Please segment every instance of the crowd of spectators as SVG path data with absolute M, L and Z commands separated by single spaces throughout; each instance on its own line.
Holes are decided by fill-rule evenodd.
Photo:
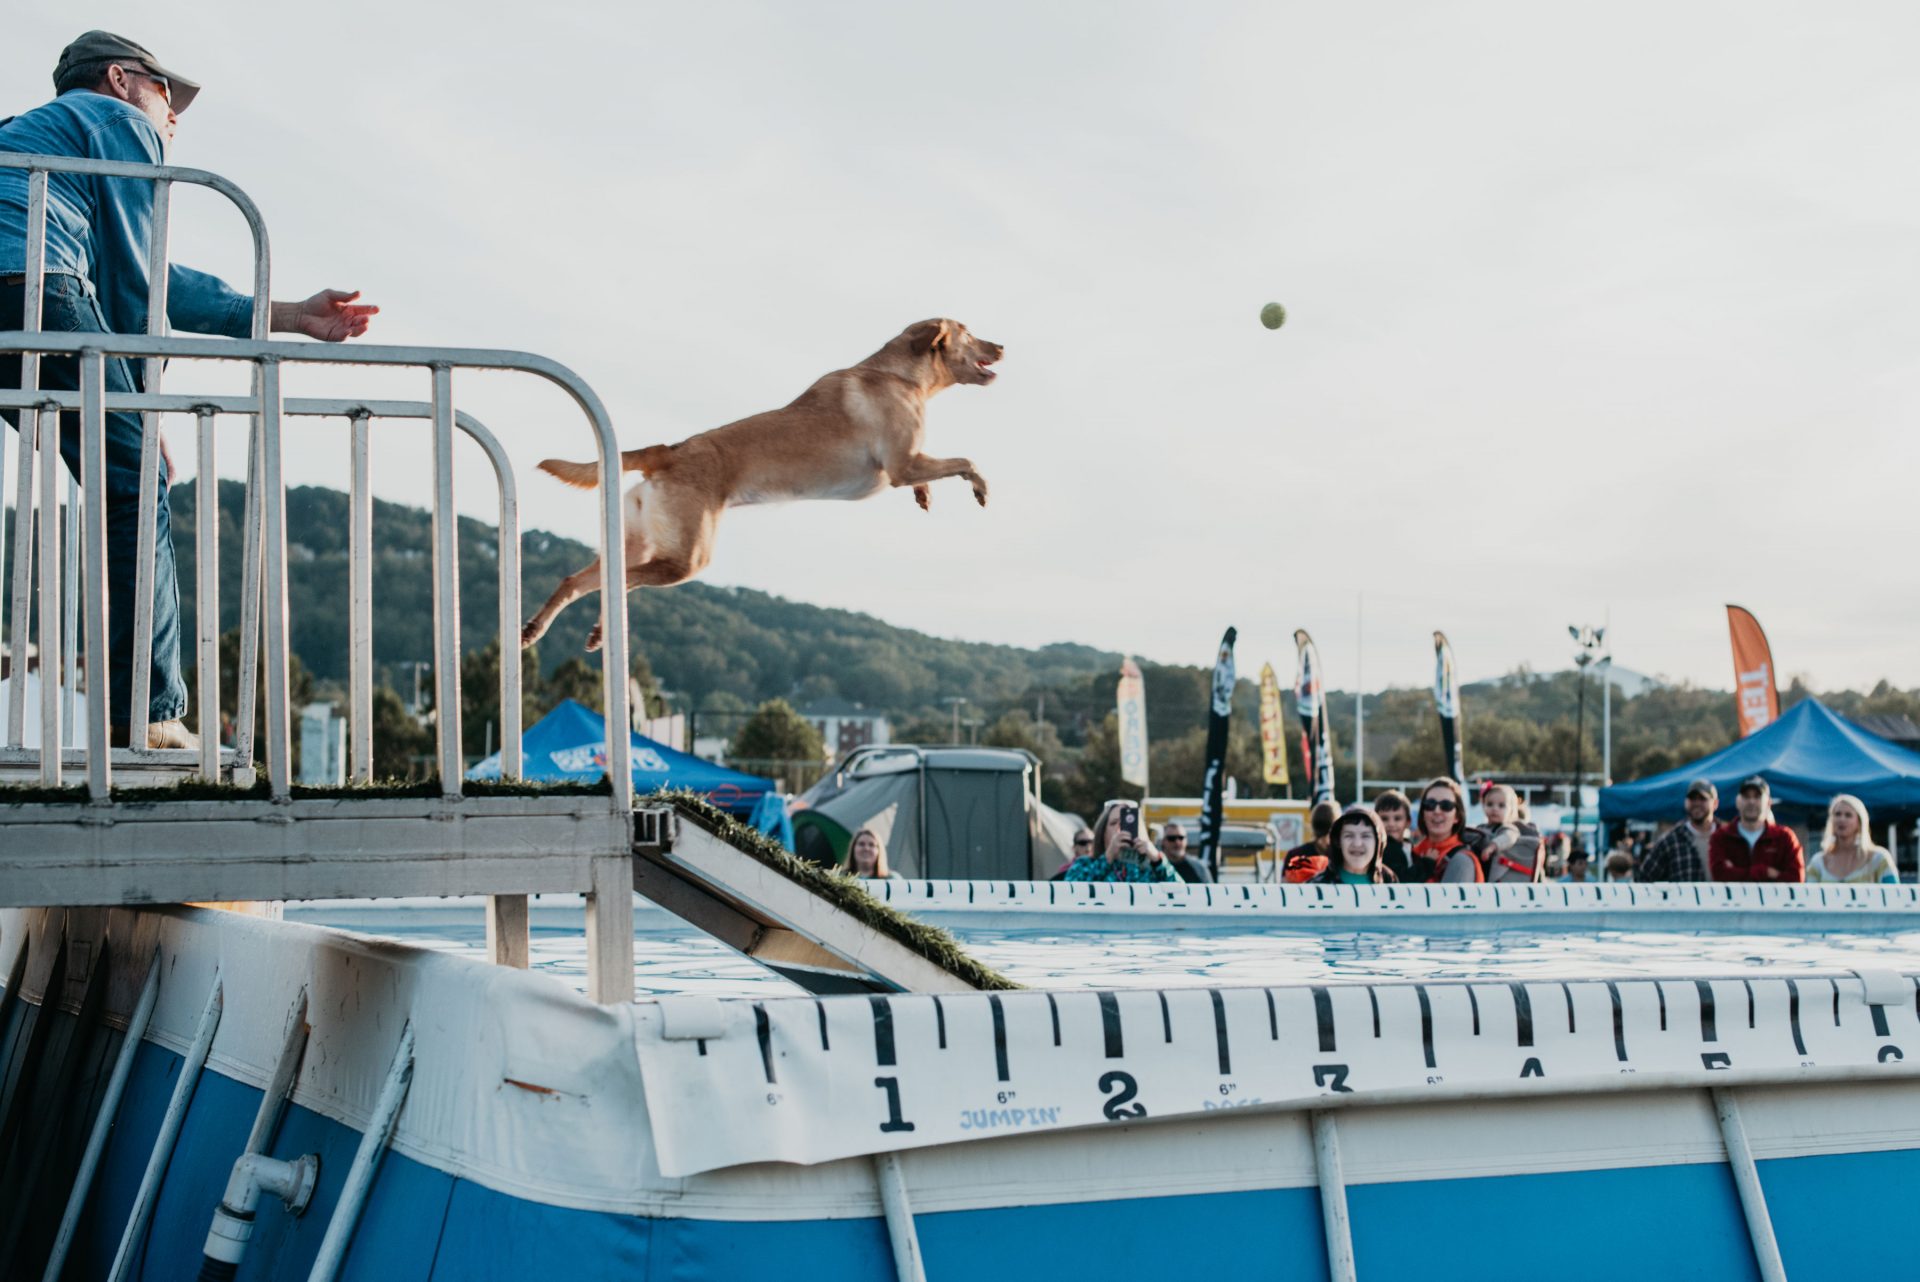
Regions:
M 1485 784 L 1480 795 L 1483 823 L 1469 824 L 1466 789 L 1451 777 L 1436 778 L 1420 790 L 1417 802 L 1398 790 L 1382 791 L 1368 807 L 1317 803 L 1307 817 L 1312 838 L 1279 856 L 1279 878 L 1288 883 L 1332 884 L 1564 882 L 1737 882 L 1835 884 L 1896 883 L 1899 879 L 1894 857 L 1872 840 L 1870 815 L 1860 798 L 1841 793 L 1828 805 L 1819 848 L 1809 861 L 1794 829 L 1775 820 L 1768 781 L 1756 775 L 1740 783 L 1730 820 L 1719 822 L 1719 793 L 1711 781 L 1695 780 L 1685 794 L 1682 814 L 1664 832 L 1631 834 L 1624 846 L 1607 851 L 1596 869 L 1588 850 L 1558 833 L 1544 834 L 1530 819 L 1525 798 L 1505 784 Z M 1083 829 L 1074 838 L 1074 859 L 1055 877 L 1067 880 L 1204 883 L 1214 881 L 1212 869 L 1189 850 L 1187 829 L 1176 819 L 1164 825 L 1158 847 L 1120 830 L 1113 822 L 1118 807 L 1135 803 L 1109 802 L 1091 831 Z

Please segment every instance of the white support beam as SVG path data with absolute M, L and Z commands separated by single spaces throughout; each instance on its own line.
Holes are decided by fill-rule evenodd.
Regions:
M 530 924 L 528 895 L 496 895 L 488 897 L 486 916 L 486 949 L 488 958 L 492 963 L 522 969 L 530 968 Z
M 632 915 L 633 871 L 631 855 L 593 859 L 590 886 L 586 901 L 586 937 L 589 1000 L 606 1005 L 630 1004 L 635 997 L 633 920 Z
M 632 815 L 612 809 L 610 798 L 576 796 L 309 800 L 116 802 L 112 823 L 101 823 L 99 808 L 81 804 L 0 806 L 5 858 L 0 861 L 0 906 L 388 897 L 402 895 L 511 894 L 592 891 L 595 860 L 630 861 Z

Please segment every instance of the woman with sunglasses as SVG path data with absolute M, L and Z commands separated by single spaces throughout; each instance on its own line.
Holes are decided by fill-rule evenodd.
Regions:
M 1466 808 L 1461 784 L 1447 777 L 1433 779 L 1422 791 L 1419 806 L 1420 840 L 1412 852 L 1414 859 L 1431 861 L 1432 869 L 1427 880 L 1437 883 L 1479 883 L 1485 880 L 1479 861 L 1464 840 Z
M 1091 859 L 1095 853 L 1093 833 L 1088 829 L 1080 826 L 1075 832 L 1072 838 L 1072 854 L 1069 860 L 1056 871 L 1049 880 L 1057 881 L 1063 879 L 1070 868 L 1081 861 Z
M 1349 808 L 1336 819 L 1329 833 L 1332 858 L 1326 868 L 1312 879 L 1312 884 L 1333 885 L 1375 885 L 1397 882 L 1396 875 L 1382 862 L 1386 842 L 1384 826 L 1372 810 L 1359 806 Z
M 1899 878 L 1893 859 L 1886 849 L 1872 843 L 1868 814 L 1863 802 L 1850 794 L 1839 794 L 1832 799 L 1820 850 L 1808 864 L 1806 878 L 1807 884 L 1898 884 Z

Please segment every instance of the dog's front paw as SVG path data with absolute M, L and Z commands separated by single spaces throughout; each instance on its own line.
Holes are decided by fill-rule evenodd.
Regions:
M 600 650 L 602 639 L 602 624 L 596 623 L 590 630 L 586 639 L 585 650 L 590 653 Z
M 913 496 L 918 505 L 924 510 L 930 511 L 930 499 L 931 493 L 930 486 L 925 484 L 917 484 L 912 487 Z
M 532 645 L 543 635 L 544 629 L 539 623 L 538 618 L 530 619 L 524 624 L 520 634 L 520 645 L 524 649 Z
M 975 497 L 980 506 L 985 507 L 988 502 L 988 487 L 984 478 L 975 475 L 972 479 L 972 489 Z

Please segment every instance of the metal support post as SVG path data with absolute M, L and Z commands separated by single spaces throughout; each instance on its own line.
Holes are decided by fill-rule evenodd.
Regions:
M 88 588 L 85 615 L 86 666 L 88 674 L 88 788 L 94 802 L 110 801 L 111 671 L 107 553 L 105 438 L 105 360 L 100 350 L 86 350 L 81 353 L 80 371 L 82 459 L 82 487 L 85 495 L 83 540 Z M 46 491 L 56 492 L 50 480 Z M 49 420 L 57 423 L 57 416 L 47 415 Z
M 116 1122 L 120 1101 L 156 1004 L 161 971 L 159 949 L 154 950 L 143 986 L 127 1027 L 125 1037 L 95 1119 L 44 1274 L 44 1282 L 58 1282 L 109 1134 Z
M 219 489 L 214 411 L 209 406 L 197 410 L 196 515 L 196 664 L 199 706 L 197 722 L 201 744 L 201 774 L 211 782 L 219 779 L 220 719 L 220 669 L 218 648 L 220 608 L 218 551 Z
M 128 1277 L 136 1245 L 143 1240 L 164 1173 L 168 1165 L 221 1018 L 223 1007 L 223 985 L 217 975 L 198 1025 L 196 1036 L 188 1050 L 125 1227 L 109 1273 L 110 1282 L 119 1282 Z
M 433 396 L 434 536 L 433 540 L 435 661 L 434 691 L 439 773 L 443 796 L 460 797 L 464 771 L 461 724 L 457 515 L 454 506 L 453 450 L 454 416 L 450 367 L 442 363 L 433 365 Z
M 37 413 L 41 470 L 39 526 L 39 645 L 41 688 L 41 784 L 57 788 L 62 782 L 60 711 L 57 671 L 53 659 L 62 652 L 60 630 L 65 611 L 61 599 L 60 524 L 58 506 L 60 467 L 58 414 L 43 409 Z M 88 370 L 98 373 L 101 368 L 97 352 L 82 357 L 81 378 L 83 393 L 92 385 Z M 87 430 L 93 419 L 83 415 L 83 446 L 91 447 L 95 440 Z M 91 451 L 82 447 L 86 462 L 94 460 Z M 90 681 L 90 686 L 108 686 L 108 681 Z M 90 511 L 102 505 L 89 502 Z M 104 800 L 104 789 L 94 795 Z M 89 475 L 103 475 L 103 470 Z
M 75 744 L 77 723 L 76 700 L 79 673 L 78 648 L 80 632 L 80 565 L 82 500 L 77 480 L 69 474 L 66 480 L 66 499 L 63 529 L 63 595 L 62 646 L 59 671 L 61 685 L 60 718 L 63 734 L 63 746 Z
M 1787 1277 L 1774 1234 L 1765 1196 L 1732 1089 L 1715 1087 L 1711 1093 L 1762 1282 L 1786 1282 Z
M 265 748 L 272 796 L 277 800 L 289 798 L 292 783 L 289 693 L 289 629 L 288 610 L 286 500 L 282 451 L 281 367 L 277 359 L 267 358 L 259 362 L 261 467 L 257 480 L 262 495 L 264 571 L 260 607 L 265 625 L 267 732 Z
M 384 1151 L 389 1142 L 408 1091 L 413 1070 L 415 1038 L 410 1020 L 403 1028 L 399 1044 L 371 1118 L 366 1127 L 309 1274 L 309 1282 L 331 1282 L 340 1269 Z
M 898 1282 L 926 1282 L 926 1274 L 911 1205 L 898 1152 L 885 1152 L 874 1155 L 873 1162 Z
M 355 782 L 370 783 L 374 776 L 372 720 L 373 671 L 372 614 L 372 523 L 373 501 L 370 488 L 370 415 L 359 411 L 350 418 L 350 685 L 351 777 Z
M 1310 1113 L 1330 1282 L 1356 1282 L 1356 1270 L 1343 1174 L 1334 1115 L 1329 1111 L 1320 1110 Z

